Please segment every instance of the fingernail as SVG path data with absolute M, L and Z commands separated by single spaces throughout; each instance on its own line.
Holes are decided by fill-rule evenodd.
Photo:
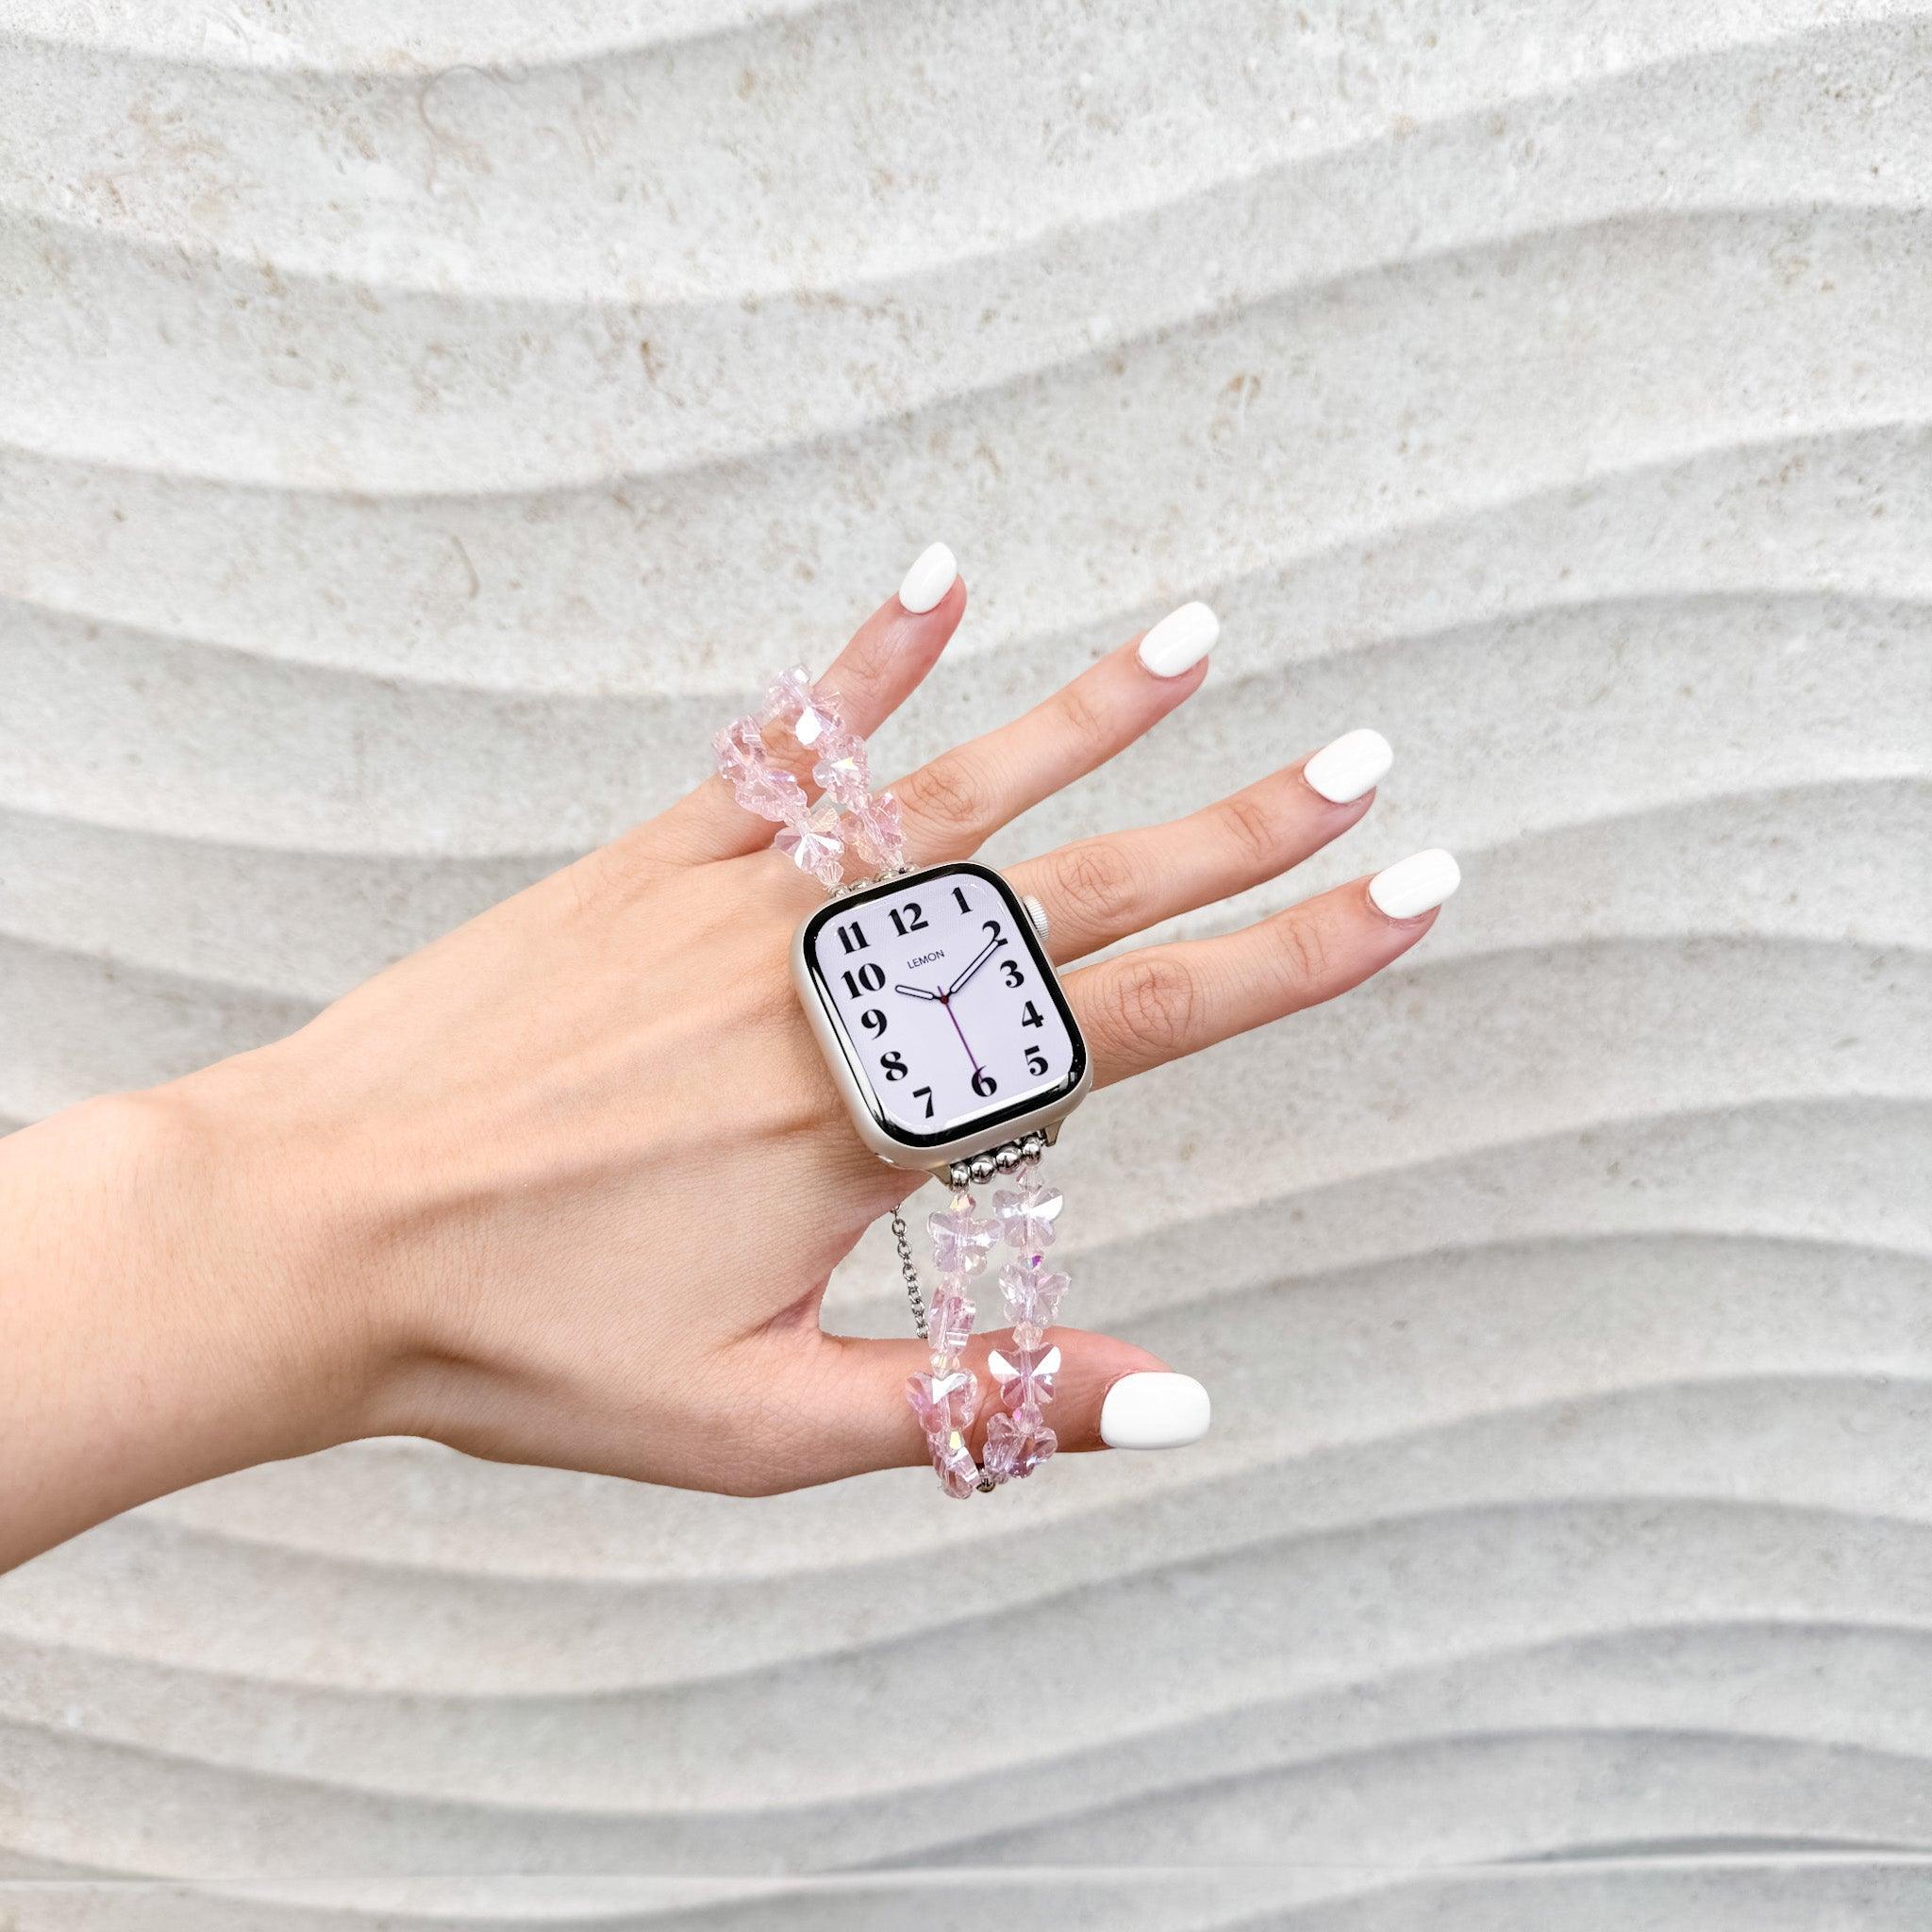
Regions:
M 1324 798 L 1338 805 L 1354 802 L 1378 784 L 1392 764 L 1392 747 L 1378 731 L 1366 728 L 1351 731 L 1322 748 L 1307 759 L 1302 773 L 1307 783 Z
M 1100 1419 L 1101 1440 L 1110 1448 L 1136 1450 L 1168 1449 L 1195 1442 L 1208 1433 L 1212 1407 L 1206 1387 L 1190 1375 L 1163 1371 L 1128 1374 L 1113 1383 L 1105 1395 Z
M 1441 905 L 1457 890 L 1461 875 L 1456 858 L 1444 849 L 1428 849 L 1413 855 L 1380 872 L 1370 882 L 1368 890 L 1373 902 L 1387 917 L 1399 920 L 1416 917 Z
M 1148 671 L 1161 677 L 1176 676 L 1192 668 L 1211 649 L 1219 635 L 1219 622 L 1209 606 L 1198 601 L 1186 604 L 1163 618 L 1146 632 L 1139 645 L 1138 658 Z
M 941 541 L 928 547 L 917 558 L 905 575 L 898 593 L 902 606 L 908 613 L 922 614 L 934 608 L 947 594 L 958 576 L 957 561 L 949 547 Z

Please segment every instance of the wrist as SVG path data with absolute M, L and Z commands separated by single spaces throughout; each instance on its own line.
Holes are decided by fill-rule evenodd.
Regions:
M 0 1569 L 131 1506 L 253 1463 L 306 1453 L 365 1431 L 372 1358 L 352 1308 L 332 1306 L 295 1190 L 276 1182 L 274 1141 L 199 1077 L 169 1088 L 92 1100 L 8 1138 L 0 1151 L 0 1218 L 12 1233 L 0 1265 L 0 1406 L 8 1415 L 6 1503 L 0 1509 Z
M 228 1351 L 237 1389 L 250 1391 L 257 1407 L 231 1422 L 236 1441 L 249 1443 L 248 1462 L 303 1454 L 385 1430 L 384 1401 L 392 1349 L 379 1313 L 365 1194 L 325 1134 L 310 1128 L 291 1097 L 301 1088 L 282 1043 L 215 1066 L 175 1083 L 123 1099 L 175 1206 L 167 1236 L 178 1257 L 194 1312 L 209 1345 Z

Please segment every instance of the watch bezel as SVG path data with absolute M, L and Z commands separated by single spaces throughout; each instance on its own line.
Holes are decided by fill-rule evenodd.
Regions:
M 808 1020 L 863 1142 L 891 1164 L 932 1170 L 1059 1122 L 1084 1097 L 1091 1085 L 1091 1061 L 1087 1043 L 1029 912 L 1001 874 L 974 860 L 945 861 L 894 876 L 827 901 L 799 924 L 792 945 L 792 977 Z M 899 1125 L 884 1109 L 839 1015 L 814 957 L 814 941 L 826 924 L 876 900 L 897 894 L 925 878 L 964 875 L 989 883 L 1000 897 L 1067 1032 L 1074 1052 L 1069 1070 L 1057 1091 L 991 1108 L 962 1129 L 954 1125 L 933 1135 L 920 1135 Z

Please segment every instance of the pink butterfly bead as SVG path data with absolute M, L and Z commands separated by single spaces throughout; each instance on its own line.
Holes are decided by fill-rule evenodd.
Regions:
M 843 842 L 836 836 L 816 826 L 807 819 L 783 824 L 774 842 L 803 870 L 817 877 L 829 890 L 835 890 L 842 881 Z
M 997 1415 L 988 1424 L 985 1457 L 986 1471 L 998 1482 L 1027 1477 L 1058 1450 L 1057 1434 L 1035 1415 L 1028 1416 Z
M 979 1486 L 980 1473 L 970 1451 L 958 1436 L 955 1435 L 943 1443 L 936 1442 L 933 1446 L 933 1463 L 945 1493 L 956 1500 L 963 1500 L 971 1496 Z
M 1018 1190 L 998 1191 L 993 1202 L 1008 1245 L 1035 1253 L 1051 1245 L 1055 1238 L 1055 1224 L 1065 1203 L 1061 1191 L 1030 1177 Z
M 932 1241 L 938 1269 L 943 1274 L 962 1275 L 978 1273 L 998 1238 L 997 1224 L 991 1219 L 977 1216 L 971 1195 L 956 1195 L 950 1208 L 927 1215 L 927 1230 Z
M 1069 1278 L 1064 1272 L 1045 1268 L 1042 1257 L 1037 1252 L 1006 1264 L 1000 1272 L 999 1279 L 1008 1316 L 1016 1328 L 1028 1327 L 1041 1331 L 1050 1327 L 1057 1318 L 1058 1306 L 1069 1286 Z
M 1053 1400 L 1055 1380 L 1061 1366 L 1061 1352 L 1057 1344 L 1046 1349 L 1016 1347 L 1009 1353 L 994 1350 L 989 1357 L 989 1368 L 1001 1384 L 1001 1398 L 1010 1408 L 1035 1408 Z
M 937 1442 L 969 1428 L 977 1413 L 979 1391 L 978 1379 L 966 1370 L 923 1372 L 907 1378 L 907 1398 L 927 1437 Z
M 835 729 L 823 735 L 817 747 L 818 757 L 811 776 L 822 791 L 842 807 L 855 808 L 863 805 L 869 795 L 869 770 L 864 741 L 854 734 Z

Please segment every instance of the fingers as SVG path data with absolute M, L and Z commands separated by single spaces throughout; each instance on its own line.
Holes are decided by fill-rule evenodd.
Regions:
M 1064 984 L 1093 1057 L 1096 1086 L 1109 1084 L 1334 997 L 1370 977 L 1418 941 L 1433 924 L 1437 910 L 1460 883 L 1455 859 L 1444 851 L 1425 851 L 1399 862 L 1370 879 L 1358 879 L 1235 933 L 1205 940 L 1148 947 L 1074 973 Z
M 1195 603 L 1174 611 L 1137 641 L 1116 650 L 1020 719 L 942 755 L 891 787 L 901 805 L 908 853 L 915 864 L 968 856 L 995 829 L 1121 752 L 1192 694 L 1206 677 L 1204 659 L 1218 635 L 1218 622 L 1206 605 Z
M 1057 961 L 1074 959 L 1173 916 L 1260 885 L 1302 861 L 1356 824 L 1373 804 L 1374 788 L 1390 767 L 1393 753 L 1379 732 L 1359 730 L 1346 734 L 1298 765 L 1282 770 L 1193 814 L 1170 824 L 1081 841 L 1010 871 L 1015 889 L 1037 895 L 1049 915 L 1047 947 Z
M 899 592 L 869 616 L 817 682 L 839 700 L 848 726 L 866 737 L 891 715 L 930 672 L 962 618 L 967 597 L 950 549 L 934 543 L 908 570 Z M 724 779 L 713 776 L 626 838 L 648 855 L 675 863 L 693 863 L 754 851 L 770 842 L 774 825 L 739 807 Z M 774 759 L 808 782 L 810 762 L 774 745 Z
M 906 1378 L 931 1367 L 927 1345 L 920 1340 L 885 1341 L 819 1335 L 806 1362 L 788 1366 L 805 1426 L 793 1434 L 796 1486 L 830 1480 L 874 1469 L 922 1464 L 929 1460 L 925 1439 L 905 1397 Z M 1043 1411 L 1061 1451 L 1182 1446 L 1206 1435 L 1211 1416 L 1208 1392 L 1192 1377 L 1174 1374 L 1147 1351 L 1110 1336 L 1056 1327 L 1047 1339 L 1063 1353 L 1053 1399 Z M 999 1410 L 998 1385 L 987 1365 L 990 1350 L 1013 1346 L 1009 1330 L 974 1337 L 964 1358 L 981 1384 L 981 1407 L 968 1439 L 976 1458 L 983 1455 L 986 1425 Z

